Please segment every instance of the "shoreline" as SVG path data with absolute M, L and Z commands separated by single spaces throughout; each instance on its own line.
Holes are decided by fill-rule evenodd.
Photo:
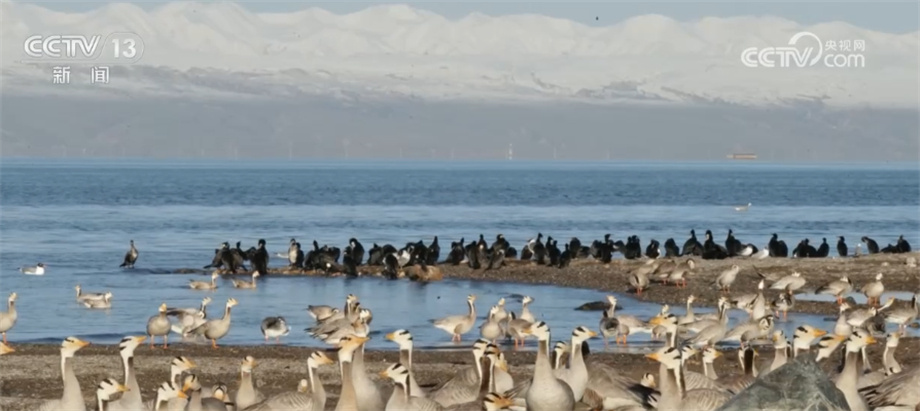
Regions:
M 846 275 L 854 284 L 854 295 L 865 282 L 874 281 L 875 274 L 882 273 L 886 292 L 920 293 L 920 268 L 907 266 L 908 259 L 920 260 L 920 250 L 908 253 L 863 255 L 859 257 L 794 259 L 790 258 L 768 258 L 760 260 L 737 258 L 718 260 L 704 260 L 693 256 L 697 266 L 689 276 L 686 288 L 659 284 L 652 277 L 650 286 L 638 296 L 628 282 L 628 273 L 648 262 L 647 258 L 633 260 L 615 259 L 608 265 L 588 259 L 575 260 L 569 267 L 561 269 L 518 260 L 507 260 L 508 264 L 497 270 L 474 270 L 463 264 L 457 266 L 442 264 L 437 266 L 445 279 L 484 281 L 512 284 L 521 283 L 621 293 L 641 301 L 683 307 L 691 294 L 696 297 L 694 305 L 698 307 L 716 307 L 718 298 L 722 295 L 712 284 L 720 273 L 735 263 L 741 268 L 728 296 L 756 292 L 761 277 L 757 274 L 782 277 L 798 270 L 808 282 L 795 295 L 809 294 L 822 285 Z M 833 301 L 812 301 L 797 299 L 790 312 L 810 314 L 837 315 L 839 306 Z M 272 273 L 262 277 L 281 276 L 342 277 L 340 273 L 330 275 L 313 272 L 290 273 L 281 268 L 271 268 Z M 358 266 L 359 276 L 377 276 L 382 267 Z M 767 299 L 771 301 L 779 295 L 781 291 L 769 289 L 771 281 L 767 279 L 764 292 Z M 204 274 L 209 271 L 198 269 L 176 269 L 175 274 Z M 223 274 L 224 277 L 246 277 L 249 273 Z M 910 302 L 899 299 L 895 304 L 897 308 Z M 688 257 L 678 257 L 675 261 L 683 261 Z M 404 277 L 393 281 L 410 281 Z M 850 305 L 858 305 L 851 297 Z M 579 306 L 586 301 L 573 305 L 573 309 Z
M 153 398 L 156 386 L 169 379 L 169 363 L 174 356 L 184 355 L 197 365 L 192 371 L 201 378 L 204 384 L 227 383 L 233 392 L 239 383 L 239 363 L 246 355 L 253 355 L 259 364 L 254 373 L 255 384 L 265 396 L 293 390 L 301 379 L 306 378 L 306 359 L 312 351 L 323 351 L 335 361 L 336 355 L 332 350 L 271 345 L 261 346 L 221 346 L 217 351 L 207 346 L 178 345 L 169 349 L 138 347 L 135 352 L 135 367 L 144 400 Z M 62 386 L 60 368 L 59 344 L 23 344 L 13 344 L 16 353 L 0 356 L 0 405 L 7 411 L 31 410 L 45 400 L 60 397 Z M 95 409 L 94 387 L 100 380 L 110 377 L 123 380 L 123 367 L 116 345 L 89 345 L 74 356 L 74 367 L 88 409 Z M 413 370 L 421 386 L 426 389 L 448 379 L 461 368 L 472 364 L 472 354 L 467 349 L 451 351 L 413 351 Z M 603 344 L 597 337 L 589 341 L 591 352 L 585 360 L 612 365 L 624 375 L 637 381 L 646 372 L 658 376 L 658 365 L 641 354 L 603 352 Z M 377 373 L 398 360 L 398 351 L 367 350 L 366 355 L 367 375 L 377 382 L 385 401 L 390 396 L 392 384 L 381 380 Z M 531 378 L 535 356 L 534 351 L 516 351 L 503 346 L 512 376 L 517 380 Z M 327 392 L 326 410 L 334 410 L 341 387 L 338 367 L 334 365 L 320 368 L 317 373 Z M 896 356 L 905 368 L 920 364 L 920 338 L 906 337 L 901 339 Z M 736 348 L 727 348 L 726 356 L 715 362 L 717 372 L 722 375 L 741 372 L 734 355 Z M 773 357 L 771 345 L 758 345 L 759 369 L 769 365 Z M 881 341 L 868 349 L 873 366 L 877 366 L 885 344 Z M 820 366 L 832 375 L 838 364 L 839 351 L 831 358 L 821 362 Z M 699 357 L 688 361 L 688 369 L 700 371 Z M 528 340 L 527 344 L 532 347 L 536 342 Z M 461 346 L 469 347 L 471 340 Z

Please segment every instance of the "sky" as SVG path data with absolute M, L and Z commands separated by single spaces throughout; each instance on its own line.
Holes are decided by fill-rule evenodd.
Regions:
M 302 1 L 259 1 L 237 2 L 255 12 L 286 12 L 312 7 L 319 7 L 338 14 L 354 12 L 375 4 L 405 4 L 437 13 L 449 18 L 460 18 L 473 12 L 497 15 L 534 13 L 558 17 L 593 25 L 609 25 L 632 16 L 647 14 L 661 14 L 682 21 L 693 20 L 709 16 L 724 17 L 742 15 L 770 15 L 779 16 L 805 24 L 835 21 L 845 21 L 857 26 L 886 32 L 901 33 L 911 32 L 920 29 L 920 2 L 908 0 L 888 1 L 884 0 L 874 1 L 756 1 L 750 0 L 716 1 L 681 0 L 655 1 L 528 1 L 513 0 L 493 1 L 474 1 L 348 1 L 326 2 Z M 100 7 L 108 2 L 72 0 L 32 1 L 26 2 L 61 11 L 85 11 Z M 154 8 L 163 3 L 158 1 L 140 1 L 135 3 L 145 8 Z

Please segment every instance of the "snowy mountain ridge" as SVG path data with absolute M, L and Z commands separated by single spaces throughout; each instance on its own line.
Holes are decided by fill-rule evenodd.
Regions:
M 551 101 L 559 99 L 597 102 L 650 101 L 686 104 L 788 105 L 807 100 L 833 106 L 916 107 L 919 32 L 901 34 L 872 31 L 839 21 L 806 26 L 774 16 L 709 17 L 683 23 L 662 15 L 639 15 L 605 27 L 591 26 L 574 21 L 533 14 L 494 16 L 474 13 L 453 21 L 431 12 L 403 5 L 374 6 L 341 16 L 316 7 L 289 13 L 253 13 L 235 3 L 174 2 L 146 10 L 129 3 L 112 3 L 86 13 L 63 13 L 28 4 L 5 1 L 0 3 L 4 88 L 21 94 L 53 93 L 48 65 L 23 62 L 23 41 L 30 35 L 136 33 L 144 42 L 143 58 L 130 67 L 122 67 L 121 92 L 142 94 L 169 84 L 169 89 L 195 88 L 200 95 L 233 93 L 270 96 L 281 92 L 332 96 L 349 93 L 429 99 L 518 100 Z M 793 35 L 806 30 L 823 41 L 863 41 L 865 67 L 751 68 L 742 64 L 741 54 L 744 49 L 786 46 Z M 102 93 L 96 89 L 75 85 L 90 94 Z M 232 85 L 242 79 L 247 83 L 243 90 Z

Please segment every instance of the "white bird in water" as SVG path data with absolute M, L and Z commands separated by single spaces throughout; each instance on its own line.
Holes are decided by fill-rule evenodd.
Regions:
M 745 204 L 747 205 L 743 205 L 734 207 L 735 211 L 740 211 L 738 212 L 746 211 L 749 209 L 752 204 L 750 203 Z
M 19 269 L 23 274 L 30 275 L 45 275 L 45 267 L 43 263 L 39 262 L 34 266 L 24 266 Z

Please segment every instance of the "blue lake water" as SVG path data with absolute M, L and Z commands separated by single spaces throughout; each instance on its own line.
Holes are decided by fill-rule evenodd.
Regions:
M 681 245 L 692 227 L 701 232 L 711 228 L 720 243 L 730 227 L 741 241 L 763 246 L 774 231 L 792 245 L 806 236 L 816 244 L 826 236 L 833 251 L 837 235 L 844 235 L 852 249 L 863 234 L 874 238 L 883 246 L 902 234 L 916 247 L 920 246 L 920 175 L 917 164 L 785 165 L 733 162 L 704 164 L 517 162 L 276 162 L 4 159 L 0 164 L 0 292 L 18 291 L 20 321 L 9 335 L 12 341 L 52 341 L 72 334 L 88 336 L 95 342 L 117 341 L 123 334 L 140 332 L 161 301 L 173 306 L 196 306 L 204 293 L 187 289 L 188 276 L 150 273 L 206 265 L 218 243 L 242 241 L 245 249 L 264 237 L 272 254 L 285 250 L 289 238 L 344 247 L 349 237 L 357 237 L 369 249 L 372 242 L 400 244 L 439 236 L 444 257 L 450 241 L 484 235 L 490 242 L 499 231 L 517 248 L 539 231 L 564 241 L 575 235 L 587 243 L 610 232 L 618 240 L 635 233 L 645 243 L 672 237 Z M 294 328 L 288 344 L 318 345 L 300 331 L 311 323 L 304 310 L 307 304 L 341 304 L 345 294 L 356 293 L 375 312 L 373 330 L 411 329 L 419 347 L 449 346 L 449 336 L 427 323 L 432 318 L 465 312 L 464 295 L 476 292 L 481 315 L 500 297 L 530 294 L 538 300 L 532 308 L 555 328 L 558 339 L 579 324 L 595 327 L 600 313 L 571 310 L 584 302 L 603 299 L 604 293 L 555 287 L 449 281 L 425 286 L 374 279 L 269 278 L 256 290 L 234 290 L 228 280 L 221 283 L 209 312 L 218 317 L 226 298 L 233 295 L 241 302 L 234 312 L 234 327 L 224 344 L 260 343 L 259 321 L 267 315 L 285 315 Z M 110 311 L 92 311 L 75 304 L 73 286 L 79 282 L 88 291 L 111 290 L 115 296 Z M 118 269 L 131 238 L 141 252 L 135 273 Z M 16 268 L 41 261 L 49 266 L 44 277 L 22 276 Z M 658 309 L 621 297 L 627 311 L 648 316 Z M 748 212 L 735 212 L 733 206 L 754 203 Z M 394 348 L 378 337 L 370 347 Z M 274 257 L 271 265 L 283 265 L 282 259 Z

